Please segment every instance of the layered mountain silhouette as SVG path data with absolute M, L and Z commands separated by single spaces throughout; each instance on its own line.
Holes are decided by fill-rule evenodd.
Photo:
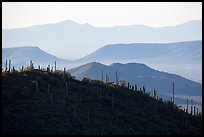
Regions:
M 48 64 L 53 65 L 55 60 L 60 67 L 72 68 L 79 66 L 86 63 L 93 62 L 100 62 L 107 65 L 116 62 L 124 63 L 135 62 L 143 63 L 156 69 L 164 71 L 178 74 L 185 77 L 202 83 L 202 76 L 201 78 L 202 72 L 202 41 L 186 41 L 188 42 L 164 43 L 143 43 L 121 44 L 113 44 L 107 45 L 86 56 L 76 60 L 69 60 L 61 59 L 44 51 L 37 47 L 32 46 L 32 47 L 27 46 L 23 47 L 6 48 L 2 48 L 2 66 L 5 66 L 5 59 L 12 59 L 12 64 L 16 67 L 20 67 L 29 63 L 30 60 L 33 60 L 34 65 L 38 65 L 47 66 Z
M 102 72 L 103 74 L 103 78 L 105 83 L 106 74 L 109 78 L 109 82 L 116 82 L 116 70 L 118 76 L 120 80 L 124 80 L 131 85 L 136 85 L 141 88 L 144 86 L 151 95 L 152 93 L 154 88 L 157 90 L 159 95 L 165 99 L 171 100 L 170 99 L 171 96 L 172 98 L 172 83 L 176 84 L 175 85 L 175 89 L 176 101 L 178 103 L 186 103 L 186 100 L 187 96 L 197 96 L 200 100 L 196 100 L 199 105 L 202 101 L 201 99 L 202 93 L 202 86 L 201 84 L 184 78 L 178 75 L 159 71 L 153 69 L 149 67 L 144 64 L 136 63 L 129 63 L 125 64 L 115 63 L 108 66 L 95 62 L 90 62 L 92 63 L 85 64 L 76 68 L 71 69 L 68 71 L 78 79 L 81 80 L 85 77 L 88 77 L 92 79 L 102 80 Z M 186 98 L 182 97 L 186 95 Z
M 70 20 L 65 21 L 53 24 L 48 24 L 15 29 L 2 29 L 2 43 L 3 47 L 7 47 L 31 45 L 38 45 L 42 49 L 44 49 L 50 53 L 56 55 L 60 57 L 64 56 L 69 57 L 77 57 L 84 56 L 105 45 L 113 43 L 131 43 L 146 42 L 150 43 L 155 42 L 174 42 L 183 41 L 202 40 L 202 20 L 197 20 L 174 26 L 155 28 L 142 25 L 119 26 L 111 27 L 95 27 L 88 24 L 79 24 Z
M 27 46 L 28 47 L 24 46 L 26 47 L 20 47 L 6 48 L 2 48 L 2 63 L 3 69 L 5 66 L 5 61 L 10 59 L 12 62 L 11 61 L 12 66 L 16 67 L 17 68 L 23 66 L 28 66 L 31 59 L 33 63 L 34 61 L 34 66 L 36 66 L 40 65 L 44 67 L 45 67 L 49 64 L 54 64 L 55 60 L 58 64 L 62 64 L 67 63 L 67 60 L 61 59 L 53 55 L 49 54 L 42 50 L 38 47 L 32 46 L 33 47 Z
M 107 45 L 84 57 L 78 60 L 81 61 L 99 61 L 103 62 L 108 61 L 112 61 L 112 60 L 121 62 L 122 61 L 127 61 L 125 62 L 132 61 L 140 61 L 151 60 L 153 59 L 159 61 L 167 61 L 172 62 L 175 58 L 178 61 L 182 62 L 201 63 L 202 51 L 202 41 L 185 41 L 187 42 L 166 43 L 141 43 L 121 44 L 115 44 Z

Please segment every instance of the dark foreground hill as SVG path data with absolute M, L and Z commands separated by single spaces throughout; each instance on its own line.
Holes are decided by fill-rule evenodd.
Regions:
M 125 88 L 115 86 L 110 84 L 108 85 L 102 84 L 101 81 L 85 79 L 81 81 L 76 80 L 68 74 L 59 71 L 52 73 L 40 70 L 33 70 L 29 71 L 7 73 L 2 72 L 2 133 L 5 134 L 202 134 L 202 116 L 193 116 L 179 109 L 170 102 L 163 102 L 162 99 L 156 99 L 141 91 L 136 91 Z

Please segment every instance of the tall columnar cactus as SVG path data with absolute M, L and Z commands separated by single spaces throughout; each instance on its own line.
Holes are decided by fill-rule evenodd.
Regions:
M 118 81 L 117 80 L 118 80 L 117 76 L 117 72 L 116 70 L 116 85 L 118 85 Z
M 132 89 L 134 92 L 134 86 L 132 84 Z
M 192 113 L 193 109 L 193 100 L 191 98 L 191 116 L 193 112 Z
M 196 109 L 194 105 L 194 117 L 196 114 L 195 113 L 195 109 Z
M 135 91 L 137 91 L 137 85 L 135 83 Z
M 51 67 L 51 72 L 53 72 L 53 67 Z
M 145 93 L 146 92 L 145 87 L 143 84 L 143 92 Z
M 9 58 L 9 72 L 10 74 L 11 66 L 11 60 Z
M 23 71 L 24 70 L 24 66 L 23 65 L 21 70 Z
M 55 72 L 56 70 L 56 60 L 55 62 Z
M 64 68 L 63 75 L 63 80 L 65 80 L 66 68 Z
M 6 63 L 5 68 L 5 73 L 7 70 L 7 60 L 6 58 L 6 62 L 5 65 Z
M 38 65 L 38 69 L 40 70 L 40 65 Z
M 34 68 L 32 61 L 31 59 L 30 61 L 30 69 L 33 70 Z
M 128 83 L 128 90 L 129 88 L 130 86 L 128 81 Z
M 154 98 L 156 98 L 156 95 L 157 93 L 154 87 Z
M 174 82 L 173 84 L 173 106 L 175 101 L 174 98 Z
M 186 110 L 188 114 L 188 98 L 187 100 L 187 109 Z
M 15 68 L 14 65 L 12 70 L 14 71 L 12 72 L 15 72 Z

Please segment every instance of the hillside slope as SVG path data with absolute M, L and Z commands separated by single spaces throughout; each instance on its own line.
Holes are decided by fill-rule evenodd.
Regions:
M 75 68 L 69 70 L 70 73 L 78 79 L 81 80 L 85 77 L 88 77 L 94 79 L 101 80 L 102 75 L 101 77 L 103 71 L 104 82 L 105 80 L 106 74 L 109 78 L 110 83 L 111 82 L 115 82 L 116 76 L 116 70 L 119 80 L 125 80 L 125 81 L 130 83 L 130 85 L 135 85 L 135 84 L 139 87 L 145 86 L 148 92 L 154 92 L 152 91 L 155 87 L 158 91 L 158 94 L 163 97 L 168 96 L 164 98 L 169 100 L 172 95 L 172 84 L 174 81 L 175 87 L 176 102 L 179 103 L 185 104 L 187 98 L 189 99 L 193 97 L 191 96 L 196 96 L 201 99 L 202 93 L 202 86 L 201 84 L 187 79 L 178 75 L 164 72 L 153 69 L 148 66 L 144 64 L 138 63 L 130 63 L 124 64 L 118 63 L 114 63 L 110 65 L 106 65 L 96 62 L 91 62 Z M 196 105 L 197 104 L 202 104 L 202 100 L 192 99 L 195 100 Z M 185 98 L 182 97 L 185 96 Z
M 63 72 L 58 71 L 54 73 L 39 70 L 28 71 L 7 73 L 2 73 L 2 133 L 5 134 L 115 134 L 194 134 L 201 134 L 202 124 L 202 120 L 201 116 L 193 116 L 176 108 L 173 109 L 172 103 L 154 99 L 147 94 L 145 94 L 140 91 L 134 91 L 126 88 L 122 88 L 100 84 L 100 81 L 94 81 L 90 82 L 86 81 L 81 82 L 72 78 L 67 74 L 63 75 Z

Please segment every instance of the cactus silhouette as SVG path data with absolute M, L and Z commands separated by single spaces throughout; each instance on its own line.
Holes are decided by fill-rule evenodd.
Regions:
M 157 93 L 154 87 L 154 98 L 156 98 L 156 95 Z
M 137 91 L 137 85 L 135 83 L 135 91 Z
M 7 70 L 7 60 L 6 58 L 5 69 L 5 73 Z
M 117 76 L 117 72 L 116 70 L 116 85 L 118 85 L 118 81 L 117 80 L 118 80 Z
M 174 82 L 173 85 L 173 106 L 175 102 L 174 97 Z
M 55 62 L 55 72 L 56 70 L 56 60 Z
M 144 84 L 143 87 L 143 91 L 145 94 L 146 90 Z
M 9 71 L 8 71 L 10 74 L 11 66 L 11 60 L 9 58 Z
M 191 116 L 193 112 L 192 113 L 193 109 L 193 100 L 191 98 Z
M 103 84 L 103 70 L 101 73 L 101 80 Z
M 187 101 L 187 107 L 186 111 L 188 114 L 188 98 Z

